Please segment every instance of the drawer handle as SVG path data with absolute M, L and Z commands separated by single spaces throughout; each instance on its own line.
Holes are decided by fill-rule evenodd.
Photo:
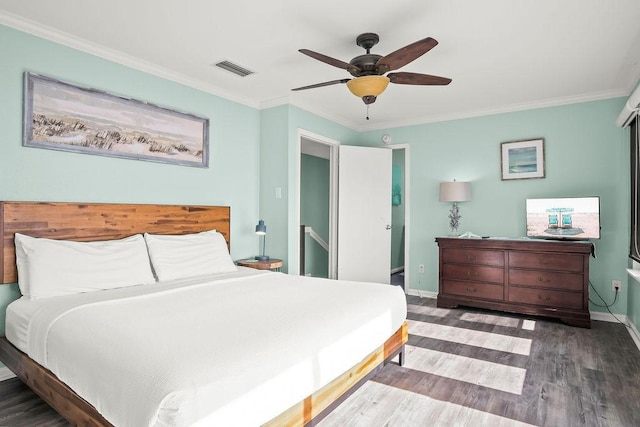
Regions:
M 468 292 L 475 292 L 473 293 L 477 292 L 476 288 L 470 288 L 468 287 L 466 288 Z
M 550 301 L 551 297 L 549 296 L 543 297 L 542 295 L 538 295 L 538 299 L 541 300 Z
M 465 273 L 464 273 L 467 277 L 474 276 L 474 277 L 478 275 L 477 271 L 472 271 L 474 272 L 469 271 L 465 271 Z
M 540 282 L 547 283 L 551 282 L 551 279 L 545 279 L 541 276 L 538 276 L 538 281 Z
M 474 255 L 467 255 L 467 257 L 466 255 L 467 259 L 471 261 L 472 260 L 476 260 L 477 257 Z

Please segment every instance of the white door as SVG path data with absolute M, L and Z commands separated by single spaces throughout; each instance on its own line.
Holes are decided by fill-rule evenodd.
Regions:
M 339 156 L 338 233 L 338 255 L 337 279 L 350 280 L 390 283 L 391 219 L 391 198 L 392 150 L 379 148 L 340 146 Z

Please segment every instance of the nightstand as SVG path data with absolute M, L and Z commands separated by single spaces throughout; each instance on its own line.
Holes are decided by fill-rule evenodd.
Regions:
M 241 259 L 236 261 L 236 265 L 262 270 L 270 270 L 279 271 L 283 264 L 283 261 L 280 259 L 271 258 L 267 260 L 256 260 L 252 258 L 247 259 Z

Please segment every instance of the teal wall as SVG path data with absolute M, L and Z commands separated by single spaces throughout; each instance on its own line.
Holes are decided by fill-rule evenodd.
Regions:
M 258 249 L 258 241 L 253 230 L 259 215 L 260 111 L 175 83 L 5 27 L 0 25 L 0 168 L 0 200 L 43 201 L 79 201 L 178 204 L 231 205 L 231 254 L 235 258 L 253 255 Z M 98 89 L 210 118 L 210 167 L 204 169 L 22 147 L 23 74 L 27 70 L 84 86 Z M 0 314 L 4 317 L 6 305 L 18 296 L 17 286 L 0 286 Z M 0 326 L 3 335 L 4 321 L 1 317 Z
M 260 130 L 260 149 L 261 155 L 260 166 L 259 195 L 260 217 L 265 220 L 267 227 L 267 236 L 266 251 L 271 257 L 283 259 L 284 263 L 282 270 L 286 272 L 289 264 L 288 253 L 288 218 L 287 213 L 289 198 L 289 188 L 287 168 L 283 161 L 289 156 L 288 138 L 289 106 L 281 106 L 261 111 Z M 275 195 L 275 188 L 281 188 L 281 198 L 277 199 Z
M 396 205 L 392 204 L 392 225 L 391 248 L 391 262 L 390 264 L 392 271 L 404 267 L 405 231 L 405 205 L 406 207 L 404 178 L 405 170 L 405 149 L 397 149 L 393 150 L 392 161 L 392 201 L 396 192 L 399 196 L 400 205 Z
M 526 198 L 543 197 L 600 195 L 601 199 L 602 239 L 595 241 L 598 259 L 591 259 L 591 281 L 597 290 L 608 302 L 612 302 L 611 279 L 621 279 L 626 290 L 629 219 L 628 198 L 628 132 L 615 126 L 614 122 L 624 103 L 625 99 L 612 99 L 602 101 L 583 103 L 370 132 L 363 134 L 362 144 L 378 145 L 383 133 L 391 134 L 394 142 L 410 144 L 411 219 L 410 254 L 411 273 L 408 288 L 437 293 L 438 268 L 435 236 L 447 235 L 447 212 L 450 206 L 438 201 L 439 182 L 455 180 L 472 182 L 472 201 L 460 204 L 462 217 L 460 231 L 471 231 L 479 235 L 518 237 L 525 236 L 524 207 Z M 540 179 L 501 181 L 500 160 L 500 142 L 545 138 L 546 178 Z M 627 295 L 624 289 L 612 312 L 627 313 Z M 418 264 L 425 264 L 425 274 L 418 274 Z M 591 310 L 604 311 L 592 305 Z
M 329 242 L 329 224 L 330 168 L 328 159 L 302 154 L 301 159 L 301 195 L 300 218 L 301 224 L 312 228 L 325 242 Z M 307 234 L 305 241 L 305 274 L 315 277 L 328 277 L 328 252 Z

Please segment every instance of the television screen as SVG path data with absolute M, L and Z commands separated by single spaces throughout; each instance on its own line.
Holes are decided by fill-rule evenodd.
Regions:
M 583 240 L 600 238 L 600 222 L 599 197 L 589 197 L 553 198 L 526 199 L 526 225 L 528 237 L 555 239 L 572 239 Z

